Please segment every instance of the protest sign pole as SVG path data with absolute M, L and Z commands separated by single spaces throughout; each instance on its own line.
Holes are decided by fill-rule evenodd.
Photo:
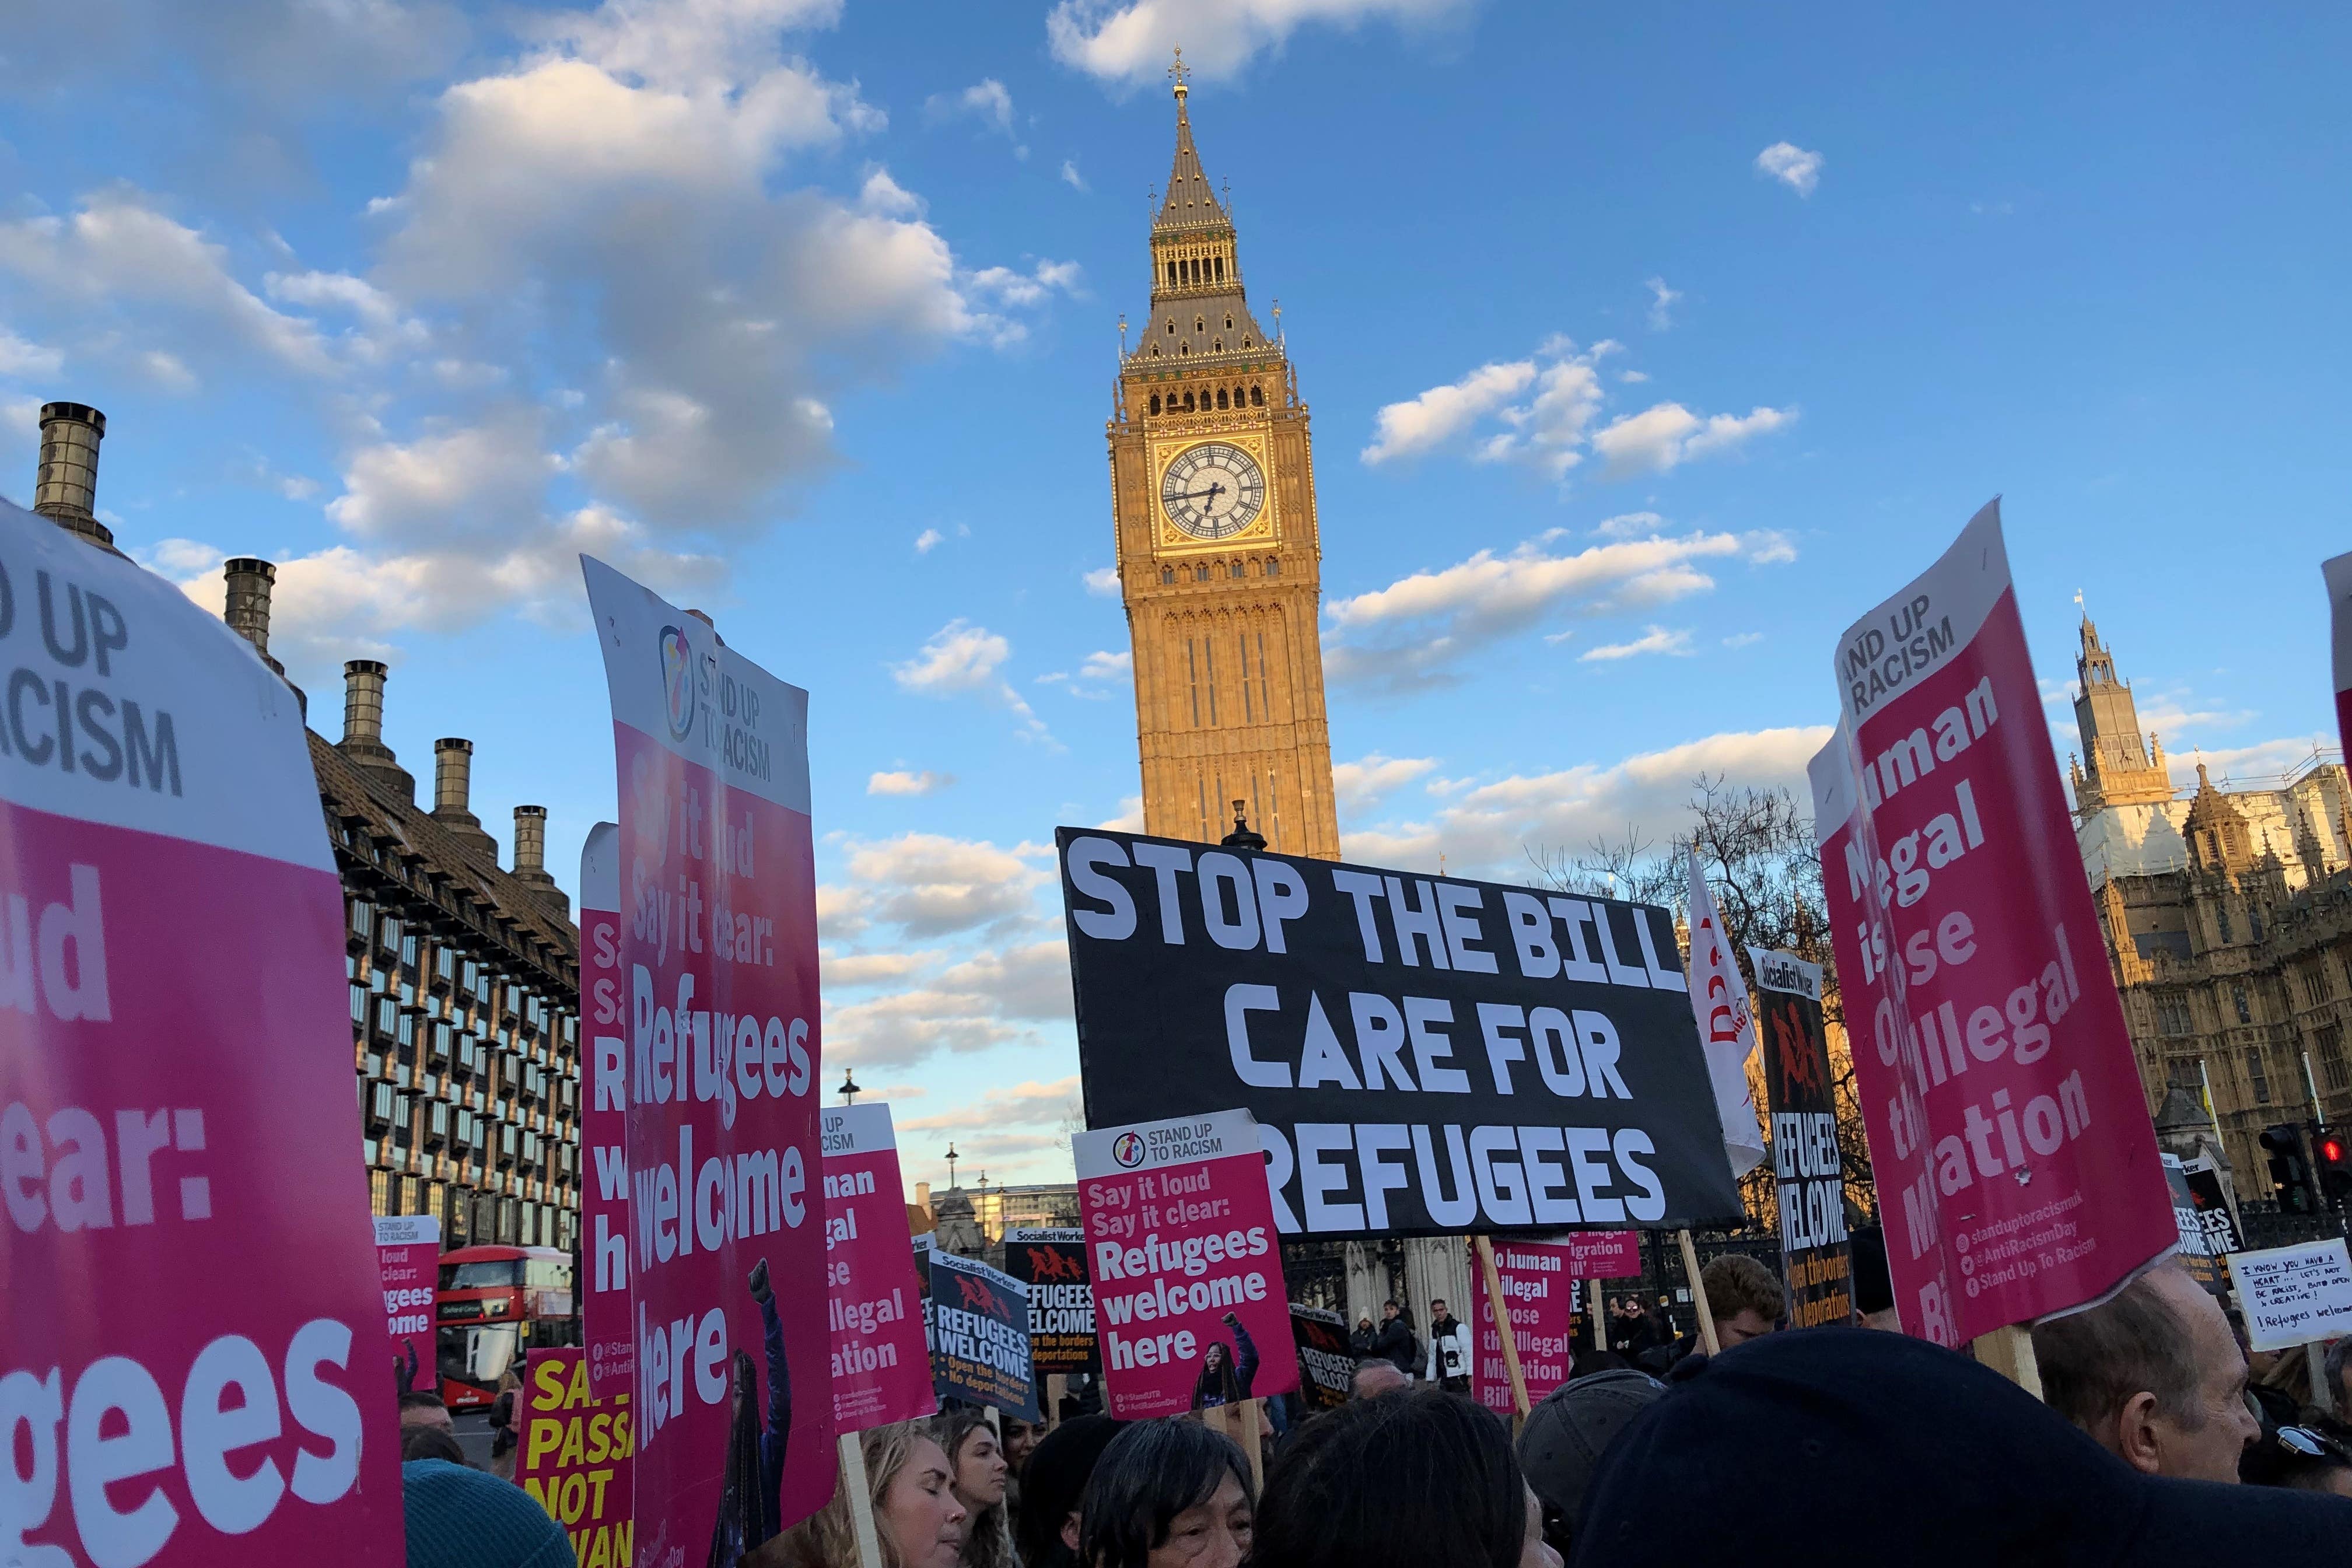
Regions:
M 1265 1485 L 1265 1475 L 1262 1439 L 1262 1400 L 1253 1397 L 1238 1407 L 1236 1418 L 1242 1428 L 1237 1436 L 1249 1462 L 1254 1490 L 1262 1495 Z
M 2029 1326 L 2011 1324 L 1977 1337 L 1972 1342 L 1976 1359 L 2040 1399 L 2043 1395 Z
M 1700 1338 L 1706 1353 L 1710 1358 L 1720 1353 L 1720 1346 L 1697 1261 L 1692 1234 L 1689 1229 L 1684 1228 L 1677 1231 L 1677 1244 L 1695 1306 Z
M 1482 1271 L 1491 1315 L 1497 1326 L 1511 1394 L 1515 1426 L 1525 1421 L 1530 1408 L 1512 1324 L 1496 1262 L 1491 1238 L 1481 1234 L 1473 1239 Z
M 841 1432 L 837 1438 L 842 1481 L 847 1497 L 860 1568 L 883 1568 L 877 1527 L 873 1513 L 867 1475 L 859 1435 L 854 1432 Z

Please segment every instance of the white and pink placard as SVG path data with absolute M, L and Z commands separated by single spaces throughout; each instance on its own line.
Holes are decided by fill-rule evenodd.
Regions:
M 78 1563 L 196 1565 L 337 1562 L 391 1568 L 404 1560 L 390 1347 L 371 1217 L 347 1007 L 342 901 L 296 695 L 243 641 L 162 578 L 0 502 L 0 1289 L 7 1329 L 0 1340 L 0 1561 L 58 1568 Z

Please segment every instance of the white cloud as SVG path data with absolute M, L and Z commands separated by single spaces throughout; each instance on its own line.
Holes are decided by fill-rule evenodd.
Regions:
M 985 127 L 1012 138 L 1014 129 L 1014 109 L 1009 91 L 1000 80 L 989 77 L 956 94 L 931 95 L 925 102 L 925 116 L 935 122 L 962 118 L 976 119 Z
M 1650 374 L 1637 370 L 1629 369 L 1617 372 L 1617 378 L 1622 384 L 1644 384 L 1651 380 Z
M 61 370 L 65 361 L 64 353 L 58 349 L 32 342 L 4 328 L 0 328 L 0 376 L 37 378 L 55 375 Z
M 909 833 L 887 840 L 853 842 L 846 859 L 849 896 L 840 912 L 898 926 L 908 938 L 928 939 L 969 931 L 1027 913 L 1045 876 L 1014 853 L 987 841 L 958 839 L 933 834 Z
M 503 538 L 465 538 L 375 555 L 345 544 L 278 561 L 270 647 L 299 683 L 315 689 L 338 680 L 341 660 L 354 657 L 390 658 L 397 649 L 392 639 L 405 631 L 446 635 L 503 610 L 515 610 L 538 624 L 567 629 L 586 625 L 577 555 L 589 552 L 675 599 L 707 594 L 723 583 L 726 564 L 716 557 L 677 552 L 660 547 L 638 526 L 604 509 L 586 507 L 566 514 L 523 517 Z M 216 568 L 199 574 L 171 574 L 194 601 L 217 615 L 223 607 L 224 587 Z M 215 568 L 226 553 L 207 545 Z
M 1598 839 L 1616 840 L 1630 831 L 1654 845 L 1687 826 L 1685 802 L 1697 775 L 1721 776 L 1733 786 L 1791 787 L 1801 804 L 1811 801 L 1803 766 L 1831 736 L 1828 726 L 1720 733 L 1605 765 L 1585 764 L 1537 775 L 1513 775 L 1452 793 L 1441 809 L 1424 820 L 1384 823 L 1344 834 L 1344 858 L 1364 863 L 1434 870 L 1442 851 L 1451 872 L 1519 883 L 1530 879 L 1528 849 L 1560 848 L 1576 855 Z
M 1666 527 L 1663 516 L 1654 511 L 1643 510 L 1612 516 L 1594 525 L 1593 533 L 1607 539 L 1624 540 L 1655 537 Z
M 1728 649 L 1737 649 L 1755 645 L 1764 640 L 1764 634 L 1756 632 L 1746 632 L 1725 637 L 1722 640 L 1722 646 Z
M 918 554 L 927 554 L 944 540 L 944 535 L 936 528 L 927 528 L 919 534 L 914 542 L 914 549 Z
M 1672 630 L 1654 625 L 1646 628 L 1643 636 L 1628 642 L 1597 646 L 1579 656 L 1580 662 L 1609 662 L 1648 654 L 1687 656 L 1691 653 L 1691 634 L 1685 630 Z
M 1129 677 L 1132 671 L 1132 653 L 1126 650 L 1112 651 L 1099 650 L 1087 655 L 1077 673 L 1078 679 L 1107 680 Z
M 927 770 L 917 772 L 899 770 L 870 773 L 866 790 L 868 796 L 925 796 L 952 785 L 955 775 Z
M 1529 359 L 1486 363 L 1455 382 L 1431 388 L 1411 399 L 1384 405 L 1376 413 L 1374 439 L 1360 455 L 1369 464 L 1423 455 L 1468 437 L 1470 453 L 1478 461 L 1522 463 L 1557 480 L 1581 461 L 1588 431 L 1606 399 L 1599 364 L 1622 345 L 1604 339 L 1580 352 L 1571 341 L 1557 335 L 1546 341 Z M 1491 422 L 1483 437 L 1473 434 L 1482 422 Z
M 1151 85 L 1162 80 L 1175 47 L 1183 46 L 1186 65 L 1206 80 L 1232 77 L 1263 51 L 1278 50 L 1298 26 L 1313 23 L 1351 27 L 1366 20 L 1383 19 L 1417 30 L 1455 20 L 1472 10 L 1472 0 L 1059 0 L 1047 18 L 1047 37 L 1055 58 L 1106 82 L 1130 87 Z
M 1378 590 L 1334 601 L 1327 610 L 1340 638 L 1326 653 L 1330 679 L 1406 691 L 1453 683 L 1460 662 L 1477 648 L 1554 614 L 1600 615 L 1649 608 L 1711 589 L 1715 583 L 1699 563 L 1716 560 L 1775 561 L 1787 542 L 1778 533 L 1693 532 L 1681 537 L 1622 538 L 1559 555 L 1546 552 L 1543 539 L 1528 542 L 1506 556 L 1486 550 L 1446 568 L 1419 572 Z
M 1011 652 L 1008 639 L 960 618 L 950 623 L 925 643 L 915 658 L 890 667 L 894 679 L 902 689 L 923 695 L 942 696 L 981 689 L 990 685 Z
M 1119 813 L 1111 818 L 1096 826 L 1108 830 L 1130 833 L 1142 833 L 1145 826 L 1140 795 L 1122 797 Z
M 920 695 L 941 698 L 973 693 L 985 694 L 1012 710 L 1019 723 L 1016 732 L 1023 738 L 1058 746 L 1033 709 L 998 672 L 1011 654 L 1008 639 L 960 618 L 949 623 L 924 644 L 914 658 L 889 666 L 895 681 L 904 689 Z
M 1374 440 L 1360 454 L 1365 462 L 1377 464 L 1393 458 L 1423 455 L 1468 429 L 1475 421 L 1507 404 L 1533 382 L 1537 370 L 1531 360 L 1504 363 L 1488 363 L 1456 382 L 1430 388 L 1411 400 L 1383 405 L 1377 413 Z
M 1803 150 L 1783 140 L 1767 147 L 1757 155 L 1754 165 L 1759 173 L 1783 182 L 1802 196 L 1810 196 L 1817 186 L 1823 158 L 1820 153 Z
M 1066 159 L 1061 163 L 1060 177 L 1063 182 L 1082 194 L 1089 192 L 1090 188 L 1077 169 L 1073 160 Z
M 1431 773 L 1438 765 L 1436 758 L 1392 758 L 1376 752 L 1354 762 L 1336 763 L 1331 770 L 1339 807 L 1352 814 L 1370 810 L 1382 796 Z
M 1684 298 L 1683 292 L 1669 288 L 1661 277 L 1654 277 L 1646 280 L 1646 287 L 1652 291 L 1653 299 L 1646 316 L 1652 330 L 1663 331 L 1670 329 L 1672 324 L 1671 309 Z
M 1117 567 L 1103 567 L 1087 571 L 1082 579 L 1087 593 L 1099 596 L 1117 597 L 1120 591 L 1119 575 Z
M 1735 449 L 1750 437 L 1776 430 L 1796 420 L 1796 410 L 1759 406 L 1744 416 L 1719 414 L 1702 418 L 1678 403 L 1667 402 L 1618 419 L 1593 435 L 1591 445 L 1604 458 L 1606 477 L 1613 478 L 1668 470 L 1691 458 Z
M 111 189 L 88 196 L 71 216 L 44 215 L 0 223 L 0 273 L 14 274 L 41 300 L 49 321 L 70 320 L 101 341 L 137 342 L 182 362 L 192 357 L 208 368 L 254 353 L 280 367 L 309 375 L 329 375 L 337 366 L 315 322 L 274 309 L 234 277 L 226 247 L 163 214 L 136 193 Z

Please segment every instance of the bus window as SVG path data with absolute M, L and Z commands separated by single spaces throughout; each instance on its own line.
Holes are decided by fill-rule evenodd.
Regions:
M 442 1266 L 438 1289 L 445 1291 L 520 1286 L 524 1281 L 525 1263 L 520 1259 L 498 1259 Z

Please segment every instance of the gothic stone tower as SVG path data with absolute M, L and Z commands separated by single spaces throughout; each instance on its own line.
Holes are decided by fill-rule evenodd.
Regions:
M 2174 793 L 2159 741 L 2142 734 L 2129 682 L 2118 679 L 2112 656 L 2085 612 L 2079 629 L 2078 689 L 2074 702 L 2083 752 L 2070 769 L 2078 821 L 2086 821 L 2104 807 L 2169 802 Z
M 1307 413 L 1280 338 L 1269 336 L 1247 306 L 1230 213 L 1205 179 L 1194 145 L 1180 60 L 1174 166 L 1150 232 L 1151 307 L 1139 343 L 1122 361 L 1108 437 L 1118 567 L 1132 642 L 1145 828 L 1153 835 L 1212 841 L 1226 833 L 1235 800 L 1275 851 L 1333 858 L 1339 854 L 1318 627 L 1319 549 Z

